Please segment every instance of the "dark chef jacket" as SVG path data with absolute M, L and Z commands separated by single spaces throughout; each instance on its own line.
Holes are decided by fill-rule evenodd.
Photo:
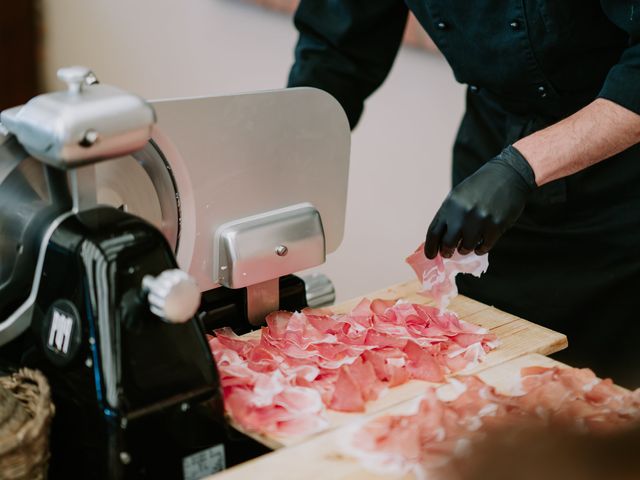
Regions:
M 289 78 L 289 86 L 314 86 L 330 92 L 343 105 L 352 126 L 358 122 L 365 100 L 386 78 L 400 45 L 409 7 L 440 49 L 460 82 L 468 84 L 467 107 L 453 150 L 453 185 L 457 184 L 509 144 L 580 109 L 600 96 L 640 114 L 640 2 L 608 0 L 527 0 L 520 1 L 426 0 L 321 0 L 302 0 L 294 20 L 300 33 L 295 62 Z M 640 199 L 640 147 L 636 147 L 576 174 L 550 183 L 536 191 L 518 222 L 499 241 L 490 254 L 490 271 L 480 279 L 459 279 L 460 292 L 569 335 L 570 348 L 559 358 L 579 366 L 591 366 L 601 375 L 612 375 L 616 381 L 631 386 L 640 386 Z

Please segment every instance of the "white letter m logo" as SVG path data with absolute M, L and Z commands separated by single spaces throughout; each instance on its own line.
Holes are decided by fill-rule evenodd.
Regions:
M 66 355 L 68 351 L 73 325 L 73 320 L 62 312 L 54 308 L 48 343 L 49 347 Z

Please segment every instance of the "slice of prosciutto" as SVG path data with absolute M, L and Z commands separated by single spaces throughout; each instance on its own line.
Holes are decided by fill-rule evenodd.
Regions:
M 308 309 L 301 312 L 276 312 L 270 315 L 258 338 L 237 337 L 230 329 L 219 329 L 209 342 L 220 374 L 227 413 L 245 429 L 266 434 L 309 434 L 326 427 L 326 409 L 350 412 L 364 412 L 368 402 L 376 399 L 387 389 L 414 379 L 436 382 L 443 382 L 446 375 L 475 366 L 498 344 L 496 338 L 485 329 L 460 320 L 453 312 L 441 313 L 434 307 L 391 301 L 365 299 L 346 315 Z
M 477 277 L 486 272 L 488 265 L 488 254 L 480 256 L 473 253 L 462 255 L 456 251 L 451 258 L 444 258 L 439 254 L 432 260 L 427 258 L 424 253 L 424 243 L 405 260 L 411 266 L 422 285 L 421 294 L 432 297 L 441 311 L 445 310 L 458 292 L 455 280 L 456 276 L 461 273 L 473 275 Z
M 640 391 L 630 392 L 615 386 L 611 380 L 600 380 L 589 369 L 533 367 L 522 369 L 520 384 L 512 396 L 501 394 L 477 377 L 469 376 L 451 380 L 449 384 L 438 388 L 429 387 L 415 413 L 408 415 L 386 415 L 378 417 L 353 431 L 343 447 L 346 453 L 361 461 L 364 467 L 377 474 L 404 475 L 411 472 L 418 478 L 436 478 L 453 458 L 466 454 L 476 441 L 497 429 L 498 435 L 506 428 L 559 426 L 579 432 L 611 432 L 640 420 Z

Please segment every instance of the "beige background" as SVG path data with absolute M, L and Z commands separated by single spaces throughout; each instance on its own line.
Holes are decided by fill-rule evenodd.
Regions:
M 103 82 L 114 84 L 151 99 L 168 97 L 232 93 L 281 87 L 285 84 L 297 35 L 289 17 L 236 0 L 43 0 L 45 84 L 48 89 L 61 87 L 55 78 L 55 69 L 62 65 L 82 64 L 92 67 Z M 448 190 L 451 146 L 463 108 L 463 87 L 455 83 L 448 67 L 441 57 L 414 49 L 403 49 L 387 82 L 369 101 L 362 121 L 353 136 L 347 223 L 343 244 L 320 269 L 331 276 L 338 290 L 339 299 L 350 298 L 409 278 L 412 272 L 402 261 L 423 239 L 430 218 Z

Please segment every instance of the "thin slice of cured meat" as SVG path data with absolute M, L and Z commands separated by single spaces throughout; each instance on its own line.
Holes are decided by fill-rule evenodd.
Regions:
M 241 338 L 228 329 L 219 329 L 209 341 L 219 371 L 228 413 L 245 429 L 270 434 L 289 433 L 306 428 L 320 428 L 326 421 L 304 422 L 304 415 L 312 414 L 324 420 L 326 408 L 342 411 L 363 412 L 367 402 L 374 400 L 387 389 L 414 379 L 436 382 L 444 381 L 446 375 L 475 366 L 497 343 L 496 338 L 485 329 L 460 320 L 452 312 L 440 313 L 437 308 L 396 301 L 364 299 L 348 314 L 330 314 L 325 311 L 307 309 L 297 313 L 277 312 L 269 315 L 259 337 Z M 311 410 L 299 408 L 293 399 L 307 399 Z
M 364 467 L 378 474 L 404 475 L 411 472 L 418 478 L 437 479 L 454 457 L 466 454 L 476 441 L 495 430 L 499 435 L 507 426 L 511 429 L 538 426 L 560 425 L 578 432 L 610 432 L 640 420 L 640 391 L 630 392 L 615 386 L 611 380 L 600 380 L 588 369 L 532 367 L 521 370 L 521 382 L 512 395 L 501 394 L 477 377 L 469 376 L 453 379 L 440 389 L 429 386 L 415 414 L 380 416 L 353 431 L 344 441 L 343 452 L 360 460 Z
M 407 363 L 407 357 L 405 353 L 393 348 L 382 348 L 365 351 L 363 355 L 364 359 L 372 365 L 377 378 L 391 387 L 403 384 L 410 379 L 410 373 L 406 367 Z
M 331 400 L 328 406 L 335 410 L 350 412 L 363 412 L 365 409 L 365 400 L 362 392 L 359 388 L 358 383 L 350 371 L 344 367 L 338 374 L 333 391 Z
M 405 260 L 411 266 L 422 285 L 422 294 L 433 298 L 440 310 L 445 310 L 452 299 L 458 292 L 454 277 L 460 273 L 471 274 L 477 277 L 486 272 L 488 265 L 488 255 L 479 256 L 474 253 L 462 255 L 456 251 L 451 258 L 444 258 L 439 254 L 432 260 L 427 258 L 424 253 L 424 243 Z
M 274 403 L 266 406 L 258 406 L 253 403 L 254 395 L 250 390 L 236 389 L 225 395 L 225 408 L 235 418 L 242 418 L 242 426 L 248 430 L 276 434 L 286 433 L 290 435 L 294 435 L 321 430 L 327 426 L 326 418 L 320 414 L 322 410 L 312 408 L 319 403 L 313 397 L 318 394 L 314 391 L 306 388 L 302 394 L 299 386 L 298 389 L 288 388 L 276 396 Z M 298 406 L 302 404 L 308 406 L 299 411 L 291 407 L 292 402 Z
M 440 382 L 444 381 L 445 370 L 442 364 L 437 361 L 436 357 L 427 350 L 422 348 L 412 341 L 408 341 L 403 351 L 407 356 L 406 366 L 411 378 L 433 382 Z
M 392 475 L 400 477 L 410 472 L 421 474 L 420 467 L 424 453 L 422 438 L 424 427 L 411 416 L 393 416 L 389 415 L 376 418 L 369 422 L 350 435 L 343 437 L 348 440 L 340 448 L 348 455 L 355 457 L 368 470 L 378 475 Z

